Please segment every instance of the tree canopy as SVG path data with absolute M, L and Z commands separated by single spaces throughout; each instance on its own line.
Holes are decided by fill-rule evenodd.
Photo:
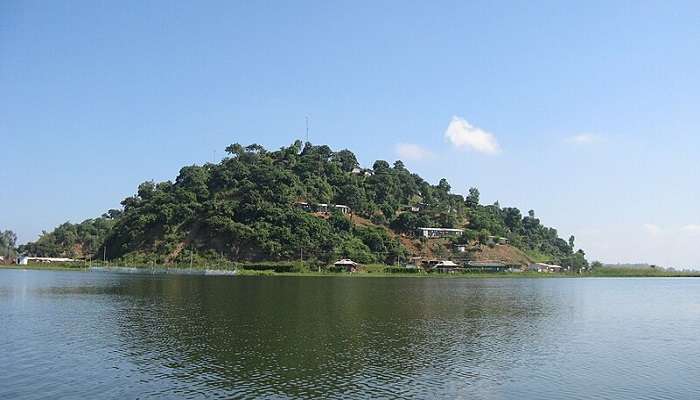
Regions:
M 8 260 L 12 259 L 16 256 L 16 252 L 17 236 L 13 231 L 9 230 L 0 231 L 0 255 L 4 257 Z
M 531 209 L 525 217 L 518 208 L 479 204 L 480 194 L 478 188 L 470 188 L 466 197 L 451 192 L 451 186 L 444 177 L 435 186 L 408 170 L 401 160 L 392 163 L 378 159 L 369 170 L 360 170 L 356 156 L 346 149 L 335 152 L 329 146 L 298 142 L 273 151 L 256 144 L 246 146 L 236 143 L 225 148 L 228 156 L 219 163 L 183 167 L 174 181 L 157 182 L 147 181 L 138 186 L 136 193 L 121 202 L 122 208 L 76 224 L 65 223 L 23 247 L 22 251 L 38 255 L 85 257 L 98 255 L 103 250 L 109 259 L 129 257 L 166 263 L 182 261 L 189 253 L 201 257 L 223 257 L 232 261 L 316 259 L 324 262 L 339 257 L 349 257 L 359 262 L 394 262 L 410 255 L 400 240 L 400 234 L 413 234 L 417 227 L 445 227 L 466 229 L 466 239 L 495 235 L 507 237 L 514 246 L 552 261 L 578 265 L 585 261 L 582 252 L 574 252 L 573 242 L 559 238 L 556 230 L 542 225 Z M 324 215 L 299 207 L 299 203 L 318 204 L 341 204 L 350 207 L 353 218 L 339 212 Z

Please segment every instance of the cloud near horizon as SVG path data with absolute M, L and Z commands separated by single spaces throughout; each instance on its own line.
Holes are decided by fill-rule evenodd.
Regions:
M 700 224 L 689 224 L 682 227 L 683 232 L 684 231 L 694 233 L 700 233 Z
M 454 115 L 444 135 L 447 141 L 455 147 L 459 149 L 470 149 L 485 154 L 492 155 L 500 153 L 501 149 L 495 137 L 492 133 L 485 131 L 478 127 L 472 125 L 465 119 Z
M 646 223 L 642 225 L 645 232 L 653 236 L 657 236 L 661 234 L 670 235 L 676 235 L 685 233 L 692 234 L 700 234 L 700 224 L 688 224 L 683 226 L 669 227 L 664 227 L 654 224 Z
M 433 153 L 429 150 L 421 146 L 416 144 L 406 143 L 400 143 L 395 146 L 395 151 L 398 157 L 403 160 L 422 160 L 427 159 L 433 157 Z
M 661 233 L 662 232 L 662 228 L 657 225 L 649 223 L 645 223 L 647 224 L 643 224 L 643 227 L 646 232 L 651 235 L 655 236 Z
M 576 135 L 567 138 L 566 142 L 580 145 L 586 145 L 600 142 L 602 139 L 600 136 L 588 133 L 584 133 Z

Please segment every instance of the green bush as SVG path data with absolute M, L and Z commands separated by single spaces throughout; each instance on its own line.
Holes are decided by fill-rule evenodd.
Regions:
M 385 267 L 383 272 L 390 273 L 419 273 L 421 270 L 417 268 L 394 267 L 393 267 Z
M 285 263 L 246 263 L 237 265 L 238 268 L 251 271 L 273 271 L 277 273 L 301 272 L 299 265 L 295 264 Z

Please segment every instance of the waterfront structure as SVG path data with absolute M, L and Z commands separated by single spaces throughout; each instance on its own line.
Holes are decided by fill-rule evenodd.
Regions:
M 487 272 L 502 272 L 510 270 L 510 266 L 500 261 L 469 261 L 465 264 L 467 268 L 472 271 Z
M 79 260 L 69 258 L 51 257 L 38 257 L 26 256 L 22 256 L 17 259 L 17 264 L 22 265 L 26 265 L 30 262 L 45 263 L 59 263 L 74 262 Z
M 562 266 L 550 264 L 542 263 L 533 263 L 528 266 L 528 271 L 531 271 L 543 273 L 556 273 L 560 272 L 564 269 Z
M 340 269 L 344 269 L 348 272 L 356 272 L 359 265 L 359 264 L 355 262 L 350 259 L 342 259 L 334 263 L 334 266 Z
M 433 259 L 424 262 L 424 268 L 428 270 L 440 272 L 454 272 L 462 270 L 461 265 L 457 264 L 450 260 Z

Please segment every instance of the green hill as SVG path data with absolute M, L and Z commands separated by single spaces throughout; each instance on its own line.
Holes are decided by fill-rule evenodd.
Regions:
M 456 243 L 480 244 L 493 248 L 493 236 L 506 238 L 517 251 L 520 263 L 527 259 L 545 260 L 579 268 L 587 263 L 582 251 L 573 251 L 573 236 L 568 242 L 558 237 L 557 230 L 542 225 L 532 209 L 524 217 L 518 208 L 479 204 L 479 190 L 470 188 L 466 197 L 453 193 L 446 178 L 433 185 L 408 170 L 400 160 L 391 164 L 382 160 L 376 161 L 371 169 L 361 169 L 355 155 L 348 150 L 334 151 L 326 145 L 316 146 L 299 142 L 272 152 L 256 144 L 245 147 L 236 143 L 226 148 L 228 156 L 218 164 L 193 165 L 182 168 L 174 182 L 143 182 L 135 195 L 124 199 L 120 210 L 112 210 L 100 217 L 77 224 L 66 223 L 21 248 L 27 254 L 52 256 L 92 257 L 127 260 L 131 262 L 184 263 L 193 258 L 197 260 L 259 261 L 308 260 L 324 263 L 340 257 L 349 257 L 361 263 L 403 261 L 416 254 L 418 247 L 430 246 L 435 239 L 415 238 L 417 227 L 464 228 L 464 234 L 460 237 L 438 240 L 443 249 L 433 249 L 448 257 Z

